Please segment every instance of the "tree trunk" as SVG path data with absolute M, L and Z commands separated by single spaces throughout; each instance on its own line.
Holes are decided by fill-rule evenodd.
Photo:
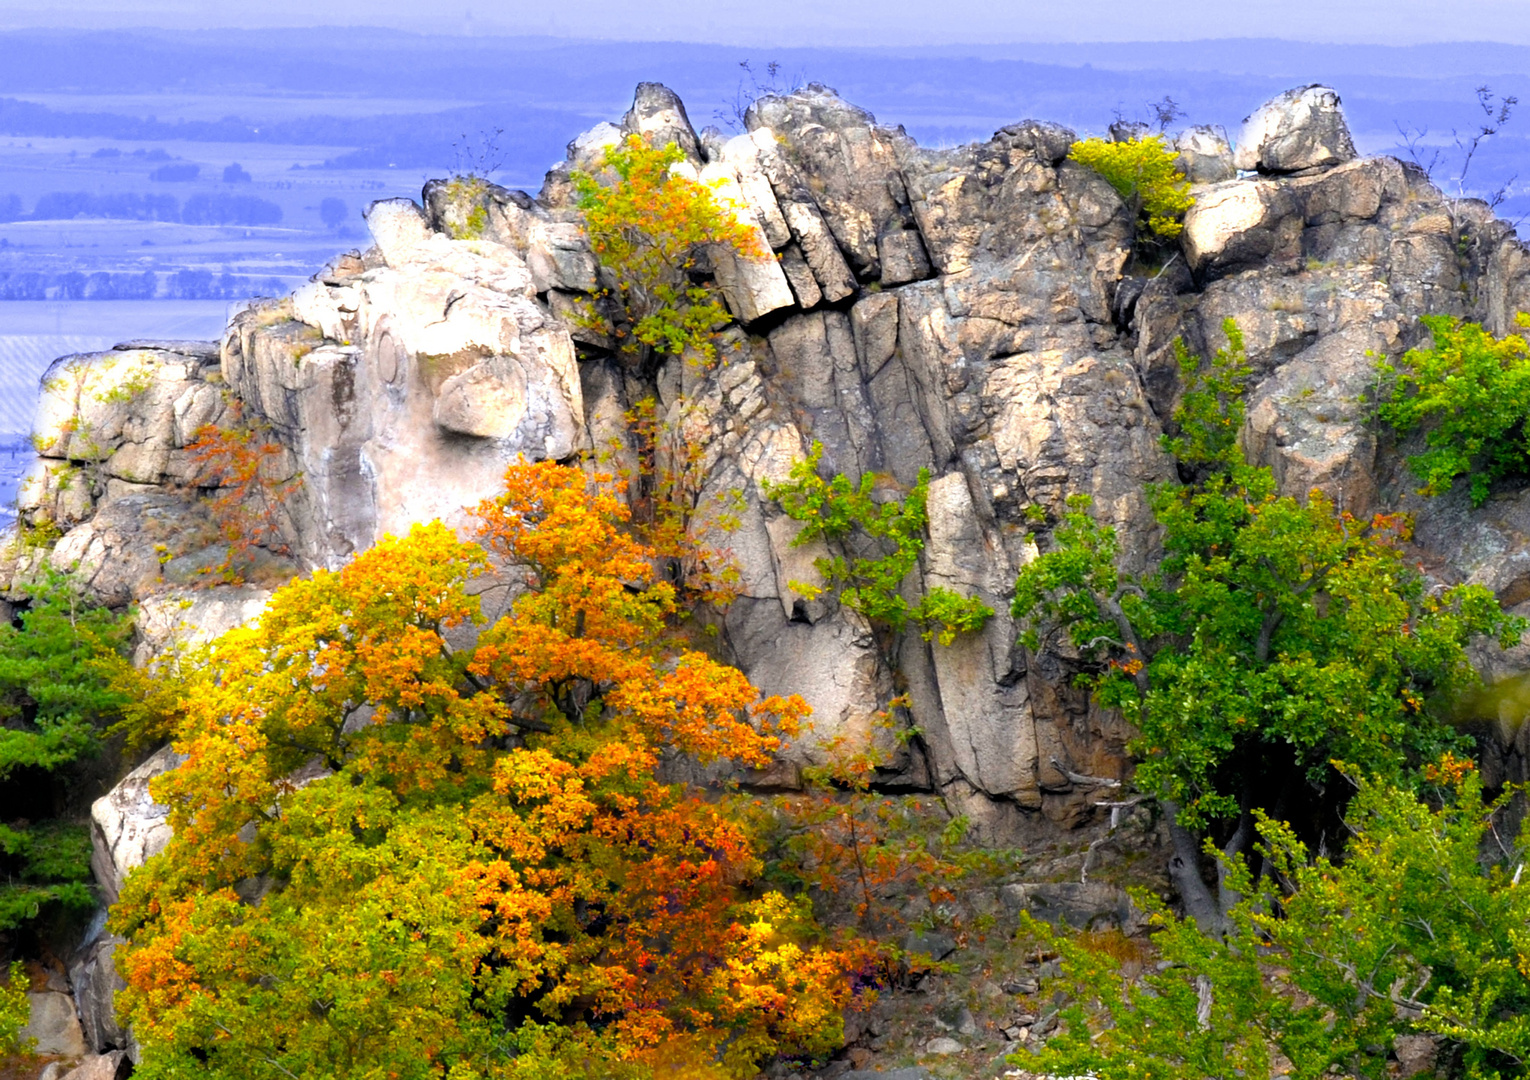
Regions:
M 1172 846 L 1168 869 L 1171 878 L 1184 904 L 1186 912 L 1196 923 L 1202 933 L 1220 937 L 1226 934 L 1228 922 L 1220 903 L 1200 874 L 1200 846 L 1197 836 L 1178 823 L 1178 806 L 1170 801 L 1164 799 L 1161 803 L 1167 815 Z

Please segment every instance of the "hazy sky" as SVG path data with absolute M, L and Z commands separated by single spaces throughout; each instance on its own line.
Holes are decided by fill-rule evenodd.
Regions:
M 414 0 L 59 0 L 0 0 L 0 28 L 31 26 L 109 27 L 148 26 L 183 28 L 300 26 L 322 24 L 373 25 L 436 33 L 550 33 L 563 36 L 738 42 L 768 45 L 934 44 L 1015 41 L 1100 41 L 1267 37 L 1304 41 L 1400 44 L 1480 40 L 1530 44 L 1530 0 L 1083 0 L 837 0 L 773 0 L 742 3 L 725 0 L 444 0 L 427 4 Z

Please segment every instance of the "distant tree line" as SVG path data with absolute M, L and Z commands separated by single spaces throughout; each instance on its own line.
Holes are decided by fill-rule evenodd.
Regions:
M 258 296 L 280 295 L 288 290 L 288 283 L 277 277 L 266 278 L 201 269 L 184 269 L 167 273 L 143 272 L 26 272 L 0 273 L 0 300 L 140 300 L 163 299 L 200 300 L 235 300 Z
M 32 137 L 100 138 L 127 141 L 171 141 L 276 144 L 356 148 L 326 160 L 319 168 L 450 168 L 454 160 L 454 141 L 460 132 L 489 131 L 505 126 L 510 109 L 504 104 L 471 105 L 437 112 L 346 117 L 311 116 L 282 120 L 254 120 L 231 116 L 216 120 L 162 120 L 111 113 L 58 110 L 33 102 L 0 96 L 0 135 Z M 569 133 L 589 123 L 581 113 L 522 105 L 514 108 L 516 138 L 504 146 L 506 168 L 539 172 L 546 162 L 560 158 Z M 118 153 L 148 161 L 168 160 L 139 154 Z
M 283 218 L 282 208 L 274 202 L 253 196 L 220 192 L 194 194 L 181 202 L 172 195 L 127 193 L 50 192 L 39 197 L 31 214 L 24 214 L 22 200 L 15 194 L 0 198 L 0 222 L 27 220 L 66 220 L 84 218 L 174 222 L 197 225 L 261 226 L 279 224 Z

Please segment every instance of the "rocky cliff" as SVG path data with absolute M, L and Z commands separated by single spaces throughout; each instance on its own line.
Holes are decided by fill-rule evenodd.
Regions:
M 623 414 L 642 398 L 656 398 L 676 454 L 688 445 L 704 467 L 699 506 L 736 491 L 744 508 L 727 540 L 743 589 L 722 619 L 722 648 L 766 692 L 800 692 L 813 705 L 817 737 L 870 732 L 874 715 L 896 693 L 908 693 L 920 735 L 882 775 L 886 786 L 940 790 L 990 838 L 1011 838 L 1087 818 L 1095 778 L 1126 775 L 1123 724 L 1072 686 L 1073 658 L 1021 649 L 1005 609 L 1015 575 L 1070 493 L 1088 492 L 1138 564 L 1151 557 L 1155 534 L 1144 488 L 1173 474 L 1159 440 L 1180 389 L 1173 340 L 1205 353 L 1224 343 L 1223 320 L 1238 321 L 1255 374 L 1244 440 L 1290 493 L 1322 488 L 1353 514 L 1402 508 L 1416 517 L 1415 557 L 1440 582 L 1482 581 L 1513 609 L 1530 613 L 1530 490 L 1508 485 L 1477 511 L 1460 495 L 1422 501 L 1389 438 L 1367 420 L 1375 356 L 1393 356 L 1421 340 L 1420 314 L 1457 314 L 1503 334 L 1530 303 L 1528 251 L 1482 202 L 1445 198 L 1417 168 L 1388 157 L 1357 159 L 1336 94 L 1320 86 L 1293 90 L 1256 111 L 1233 148 L 1219 131 L 1191 129 L 1176 141 L 1196 195 L 1176 253 L 1149 271 L 1134 259 L 1131 214 L 1104 179 L 1066 158 L 1075 133 L 1040 121 L 1012 124 L 984 143 L 931 151 L 820 86 L 753 103 L 744 134 L 696 133 L 671 91 L 644 83 L 625 119 L 581 134 L 536 197 L 480 183 L 432 182 L 418 204 L 394 199 L 368 211 L 375 247 L 341 256 L 297 294 L 238 314 L 219 344 L 137 342 L 55 364 L 38 421 L 39 458 L 21 499 L 22 522 L 62 533 L 52 550 L 23 556 L 77 569 L 109 604 L 139 603 L 143 659 L 176 640 L 213 634 L 256 615 L 271 584 L 296 571 L 339 564 L 383 535 L 435 516 L 460 522 L 463 507 L 494 494 L 505 464 L 517 457 L 564 459 L 630 445 Z M 714 269 L 736 320 L 710 370 L 672 359 L 652 375 L 624 368 L 602 338 L 567 317 L 602 281 L 573 205 L 570 172 L 597 167 L 603 148 L 633 131 L 678 143 L 695 175 L 717 182 L 778 258 L 717 260 Z M 909 633 L 890 656 L 853 612 L 796 594 L 789 582 L 812 577 L 812 552 L 790 547 L 797 526 L 761 494 L 761 481 L 780 480 L 816 439 L 827 469 L 857 478 L 869 471 L 905 487 L 929 469 L 929 538 L 913 590 L 937 583 L 982 596 L 1000 615 L 946 648 Z M 202 584 L 220 549 L 187 447 L 203 423 L 265 424 L 281 449 L 261 466 L 277 481 L 301 476 L 278 513 L 286 554 L 266 553 L 243 587 Z M 101 874 L 108 887 L 155 846 L 152 812 L 139 777 L 96 807 Z M 1488 779 L 1525 775 L 1526 728 L 1488 753 Z M 1530 649 L 1481 657 L 1492 680 L 1530 671 Z M 791 784 L 792 760 L 758 781 Z

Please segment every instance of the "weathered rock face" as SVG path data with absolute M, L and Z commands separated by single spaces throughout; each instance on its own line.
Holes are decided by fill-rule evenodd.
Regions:
M 153 779 L 181 763 L 182 757 L 166 746 L 135 769 L 110 792 L 93 805 L 91 814 L 93 843 L 92 871 L 108 905 L 116 903 L 123 882 L 129 873 L 164 848 L 172 835 L 166 820 L 169 809 L 154 802 L 149 786 Z
M 235 318 L 223 343 L 222 377 L 291 450 L 303 476 L 302 505 L 294 514 L 295 548 L 309 565 L 337 565 L 382 536 L 432 518 L 461 521 L 463 508 L 495 493 L 506 465 L 517 459 L 567 458 L 583 446 L 584 414 L 577 363 L 568 329 L 535 300 L 533 276 L 517 250 L 492 240 L 453 239 L 431 228 L 420 208 L 405 200 L 376 203 L 368 214 L 378 246 L 373 260 L 337 265 L 294 295 L 290 310 L 256 309 Z
M 722 646 L 765 692 L 800 692 L 815 707 L 816 733 L 790 751 L 796 763 L 814 758 L 817 737 L 874 733 L 876 716 L 896 693 L 908 693 L 922 737 L 897 750 L 881 778 L 886 785 L 940 789 L 992 837 L 1078 817 L 1097 796 L 1070 777 L 1124 775 L 1126 730 L 1072 685 L 1075 658 L 1021 649 L 1006 611 L 1015 575 L 1075 491 L 1119 530 L 1130 565 L 1145 566 L 1158 542 L 1145 490 L 1175 473 L 1159 442 L 1180 389 L 1173 339 L 1203 354 L 1225 343 L 1224 319 L 1241 327 L 1255 371 L 1245 442 L 1293 494 L 1321 486 L 1355 514 L 1396 506 L 1416 513 L 1418 556 L 1440 580 L 1483 580 L 1510 604 L 1530 608 L 1530 498 L 1507 488 L 1478 512 L 1454 498 L 1423 502 L 1361 405 L 1374 379 L 1370 353 L 1393 355 L 1420 340 L 1418 314 L 1445 313 L 1480 320 L 1500 334 L 1530 302 L 1526 249 L 1482 204 L 1447 200 L 1418 171 L 1387 157 L 1357 160 L 1334 92 L 1318 86 L 1290 91 L 1251 116 L 1234 155 L 1221 132 L 1195 128 L 1173 141 L 1195 186 L 1179 257 L 1151 275 L 1134 268 L 1130 212 L 1102 177 L 1066 159 L 1074 133 L 1039 121 L 1015 123 L 984 143 L 931 152 L 820 86 L 754 103 L 743 135 L 696 137 L 677 97 L 645 84 L 625 118 L 578 136 L 537 197 L 466 179 L 427 185 L 422 207 L 397 199 L 370 209 L 374 249 L 341 257 L 290 300 L 239 314 L 216 354 L 166 342 L 68 362 L 82 372 L 51 391 L 39 424 L 46 448 L 24 511 L 68 530 L 51 557 L 81 563 L 104 596 L 146 598 L 146 645 L 250 617 L 266 594 L 225 591 L 176 625 L 156 567 L 136 558 L 131 537 L 193 529 L 201 504 L 176 488 L 190 434 L 228 409 L 222 391 L 275 434 L 303 483 L 285 525 L 299 567 L 334 566 L 386 533 L 435 516 L 458 522 L 462 507 L 494 493 L 505 464 L 520 457 L 564 459 L 626 439 L 623 412 L 651 394 L 669 428 L 667 454 L 698 453 L 704 474 L 699 521 L 735 492 L 744 506 L 725 544 L 739 567 L 742 594 L 722 618 Z M 572 171 L 600 172 L 602 149 L 635 132 L 672 140 L 774 257 L 714 266 L 735 317 L 710 371 L 672 359 L 652 373 L 623 366 L 602 335 L 565 318 L 602 280 L 573 204 Z M 813 579 L 814 550 L 791 547 L 797 526 L 761 494 L 761 481 L 782 479 L 816 440 L 827 471 L 876 476 L 890 494 L 929 473 L 929 539 L 908 595 L 937 584 L 980 596 L 999 613 L 981 632 L 941 647 L 912 634 L 890 643 L 830 597 L 807 598 L 790 584 Z M 1530 649 L 1493 657 L 1494 676 L 1530 671 Z M 88 465 L 93 482 L 82 488 L 59 478 Z M 790 783 L 790 762 L 759 782 Z M 124 403 L 109 387 L 147 385 Z M 102 827 L 103 852 L 123 844 Z

